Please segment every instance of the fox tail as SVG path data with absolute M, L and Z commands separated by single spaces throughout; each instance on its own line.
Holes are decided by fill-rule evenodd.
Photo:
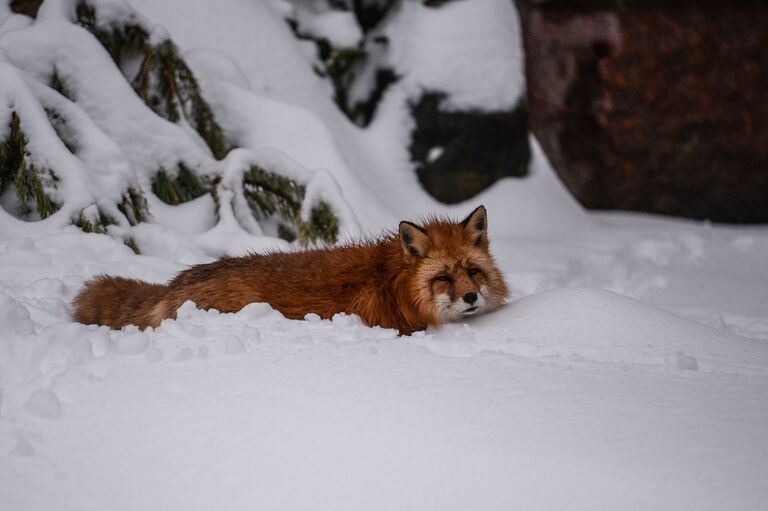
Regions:
M 73 319 L 79 323 L 104 325 L 117 329 L 127 325 L 136 325 L 143 329 L 149 326 L 157 326 L 162 318 L 154 318 L 153 309 L 162 299 L 168 289 L 165 285 L 152 284 L 138 280 L 107 276 L 99 276 L 89 281 L 74 300 L 74 310 Z

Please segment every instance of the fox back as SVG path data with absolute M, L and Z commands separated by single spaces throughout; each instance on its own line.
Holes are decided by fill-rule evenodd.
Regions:
M 362 241 L 338 247 L 223 258 L 211 263 L 194 266 L 178 275 L 166 285 L 152 284 L 123 278 L 102 276 L 89 281 L 75 300 L 75 320 L 84 323 L 95 323 L 117 328 L 130 324 L 141 327 L 158 326 L 163 319 L 174 318 L 178 307 L 188 300 L 194 301 L 198 307 L 236 313 L 249 303 L 266 302 L 290 319 L 302 319 L 310 312 L 327 319 L 340 312 L 358 315 L 366 324 L 398 329 L 403 334 L 492 310 L 503 304 L 507 296 L 507 287 L 489 251 L 486 210 L 481 206 L 460 223 L 435 218 L 420 225 L 401 221 L 397 234 L 386 235 L 377 240 Z

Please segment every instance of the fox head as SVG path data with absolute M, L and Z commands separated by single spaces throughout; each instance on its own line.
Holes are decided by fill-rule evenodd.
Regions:
M 410 291 L 416 306 L 425 314 L 435 319 L 435 323 L 451 322 L 495 309 L 503 304 L 508 294 L 506 284 L 489 251 L 486 209 L 481 205 L 461 222 L 457 223 L 440 219 L 431 219 L 420 225 L 405 221 L 399 224 L 399 236 L 404 258 L 411 271 Z

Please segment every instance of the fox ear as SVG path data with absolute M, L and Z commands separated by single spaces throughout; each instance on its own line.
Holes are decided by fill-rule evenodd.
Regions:
M 461 223 L 461 225 L 475 246 L 483 246 L 488 243 L 487 228 L 487 214 L 484 206 L 479 206 L 465 219 Z
M 424 229 L 416 225 L 409 222 L 404 221 L 399 224 L 399 234 L 402 247 L 407 256 L 425 257 L 431 245 L 431 241 Z

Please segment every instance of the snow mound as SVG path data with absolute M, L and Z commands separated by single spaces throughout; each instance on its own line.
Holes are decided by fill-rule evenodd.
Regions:
M 26 505 L 14 509 L 49 508 L 64 495 L 84 494 L 83 480 L 102 489 L 85 508 L 103 509 L 125 490 L 124 473 L 134 474 L 135 484 L 155 491 L 126 493 L 115 509 L 169 507 L 247 509 L 255 502 L 268 509 L 359 509 L 364 502 L 371 509 L 466 509 L 467 497 L 481 509 L 594 509 L 596 494 L 615 507 L 634 509 L 751 509 L 767 495 L 758 482 L 767 469 L 764 453 L 766 410 L 761 404 L 768 372 L 768 346 L 710 329 L 615 294 L 591 289 L 563 289 L 530 296 L 470 323 L 398 338 L 394 330 L 364 327 L 357 317 L 340 314 L 328 321 L 309 314 L 305 321 L 288 320 L 265 304 L 252 304 L 235 314 L 201 310 L 187 301 L 176 319 L 140 333 L 133 326 L 117 331 L 63 322 L 36 326 L 37 335 L 0 335 L 0 452 L 11 462 L 0 464 L 0 493 Z M 32 463 L 36 477 L 23 478 L 20 462 Z M 83 509 L 81 497 L 66 501 L 62 509 Z M 305 492 L 285 491 L 301 480 Z M 16 312 L 28 307 L 15 301 Z
M 56 394 L 49 390 L 39 390 L 34 393 L 26 404 L 26 409 L 31 413 L 38 416 L 53 419 L 59 418 L 62 413 L 62 406 L 60 401 Z
M 32 322 L 28 311 L 15 300 L 4 293 L 0 293 L 0 334 L 32 334 L 34 331 L 34 325 Z
M 768 374 L 768 344 L 710 328 L 613 292 L 589 288 L 565 288 L 525 297 L 509 304 L 500 311 L 478 318 L 470 324 L 445 326 L 419 342 L 436 353 L 447 356 L 474 356 L 483 353 L 501 353 L 515 356 L 548 359 L 554 358 L 574 362 L 602 362 L 664 366 L 674 369 L 696 370 L 742 374 Z
M 449 2 L 436 10 L 419 2 L 404 2 L 387 32 L 392 47 L 391 56 L 395 69 L 404 77 L 401 86 L 414 96 L 425 90 L 436 90 L 447 92 L 450 106 L 456 108 L 478 108 L 484 110 L 502 109 L 514 106 L 524 93 L 524 76 L 520 69 L 522 58 L 521 52 L 522 44 L 520 34 L 515 28 L 519 26 L 518 15 L 510 3 L 503 0 L 476 0 L 472 2 Z

